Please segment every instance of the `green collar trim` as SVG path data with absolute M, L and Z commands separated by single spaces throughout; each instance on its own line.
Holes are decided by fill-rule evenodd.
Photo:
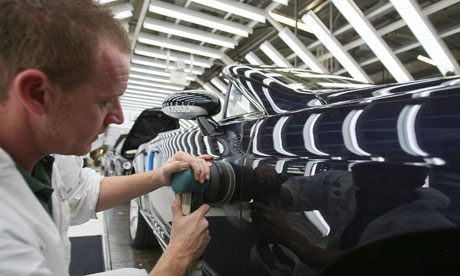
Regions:
M 41 159 L 34 167 L 31 175 L 18 164 L 16 162 L 16 167 L 23 177 L 26 182 L 41 204 L 45 209 L 50 216 L 52 216 L 52 203 L 51 196 L 54 190 L 53 190 L 51 182 L 52 168 L 54 160 L 54 159 L 51 155 Z

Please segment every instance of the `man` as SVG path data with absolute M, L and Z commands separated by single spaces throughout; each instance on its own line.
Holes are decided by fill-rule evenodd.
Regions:
M 126 89 L 129 72 L 130 43 L 124 30 L 107 10 L 87 0 L 0 0 L 0 110 L 0 275 L 68 275 L 68 264 L 65 258 L 66 232 L 70 216 L 82 212 L 90 217 L 94 212 L 107 209 L 170 183 L 171 174 L 191 166 L 195 173 L 195 179 L 202 182 L 209 178 L 209 170 L 205 163 L 206 156 L 197 159 L 181 152 L 176 154 L 162 167 L 152 172 L 123 177 L 100 178 L 93 173 L 81 169 L 74 161 L 75 176 L 65 164 L 65 158 L 58 155 L 55 164 L 49 154 L 82 155 L 89 151 L 92 143 L 111 123 L 120 124 L 124 121 L 119 99 Z M 205 205 L 187 217 L 181 216 L 180 197 L 172 205 L 173 223 L 170 244 L 150 275 L 183 275 L 190 263 L 201 255 L 210 239 L 207 220 L 203 217 L 210 207 Z M 63 183 L 70 179 L 77 179 L 77 185 Z M 83 191 L 74 191 L 83 187 Z M 62 182 L 60 187 L 56 182 Z

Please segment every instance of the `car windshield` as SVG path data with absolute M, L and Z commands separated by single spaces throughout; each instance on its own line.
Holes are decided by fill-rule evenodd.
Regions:
M 228 105 L 226 117 L 232 117 L 236 116 L 250 113 L 258 111 L 258 109 L 239 91 L 233 84 L 230 91 L 230 92 Z
M 319 92 L 323 90 L 337 90 L 355 88 L 362 88 L 372 86 L 372 84 L 362 82 L 349 78 L 339 76 L 320 74 L 312 72 L 307 72 L 304 70 L 272 68 L 263 68 L 266 75 L 283 83 L 290 88 L 311 91 Z

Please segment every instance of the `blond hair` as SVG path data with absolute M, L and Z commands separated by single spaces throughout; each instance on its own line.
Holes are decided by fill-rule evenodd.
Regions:
M 20 72 L 26 69 L 37 69 L 46 74 L 51 81 L 65 89 L 69 89 L 75 87 L 91 77 L 95 72 L 97 64 L 100 42 L 106 40 L 123 52 L 131 53 L 131 45 L 126 32 L 118 20 L 114 19 L 110 10 L 90 0 L 0 0 L 0 101 L 7 99 L 6 91 L 11 80 Z

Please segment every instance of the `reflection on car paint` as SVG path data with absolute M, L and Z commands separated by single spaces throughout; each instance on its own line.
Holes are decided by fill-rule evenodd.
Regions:
M 323 82 L 320 75 L 296 69 L 276 72 L 277 68 L 256 68 L 244 65 L 226 67 L 223 72 L 230 85 L 228 99 L 243 100 L 252 103 L 259 113 L 248 107 L 249 116 L 224 111 L 218 134 L 203 136 L 198 127 L 164 132 L 143 146 L 149 151 L 155 149 L 154 159 L 155 167 L 160 166 L 177 151 L 182 150 L 196 156 L 209 154 L 232 163 L 237 179 L 237 186 L 232 201 L 222 206 L 213 206 L 212 214 L 208 216 L 212 240 L 204 256 L 206 271 L 213 275 L 316 275 L 356 249 L 374 243 L 410 233 L 449 228 L 459 229 L 460 223 L 460 170 L 459 166 L 460 146 L 460 78 L 416 81 L 411 83 L 359 87 L 359 82 L 336 76 L 323 76 L 329 80 Z M 174 195 L 162 190 L 162 194 L 149 193 L 149 207 L 143 207 L 161 225 L 165 240 L 169 239 L 170 217 L 165 210 L 169 210 Z M 316 79 L 295 85 L 292 76 Z M 325 88 L 325 83 L 339 83 L 337 89 Z

